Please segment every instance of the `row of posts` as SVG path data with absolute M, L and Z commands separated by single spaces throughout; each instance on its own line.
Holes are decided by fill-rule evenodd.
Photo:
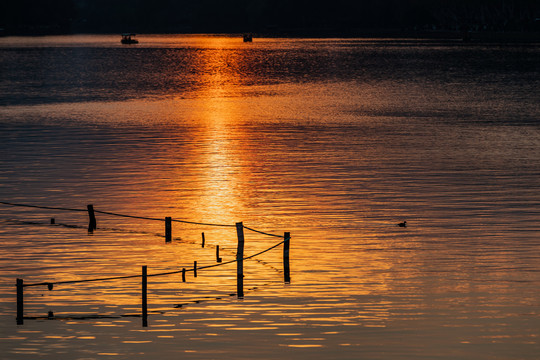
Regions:
M 237 297 L 241 299 L 244 297 L 244 288 L 243 283 L 244 275 L 243 271 L 244 249 L 244 231 L 243 222 L 236 223 L 237 239 L 238 240 L 236 257 L 237 271 Z M 142 320 L 142 326 L 147 328 L 148 324 L 147 280 L 147 266 L 142 266 L 141 284 L 142 302 L 141 300 Z M 290 233 L 285 231 L 283 245 L 283 263 L 284 283 L 291 283 L 290 272 L 289 256 L 290 248 Z M 18 325 L 23 324 L 24 314 L 24 286 L 23 279 L 16 278 L 17 305 L 17 315 L 16 319 Z M 171 217 L 166 217 L 166 241 L 171 242 Z M 89 214 L 91 214 L 90 219 L 89 231 L 95 229 L 96 224 L 95 217 L 93 219 L 93 209 L 92 205 L 88 205 Z M 219 256 L 219 244 L 216 248 L 216 261 L 221 263 L 222 259 Z M 197 263 L 195 260 L 194 265 L 194 277 L 197 277 Z M 202 232 L 202 247 L 205 247 L 205 236 Z M 182 270 L 182 281 L 185 282 L 185 269 Z M 48 290 L 52 290 L 51 285 Z

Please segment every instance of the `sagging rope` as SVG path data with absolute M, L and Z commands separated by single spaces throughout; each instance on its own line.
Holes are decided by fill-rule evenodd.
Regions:
M 73 211 L 82 212 L 86 212 L 86 209 L 76 209 L 56 207 L 40 206 L 35 205 L 19 204 L 1 201 L 0 200 L 0 204 L 14 206 L 35 208 L 53 210 Z M 105 211 L 98 210 L 94 209 L 94 213 L 99 213 L 107 215 L 130 218 L 146 220 L 155 221 L 166 221 L 161 218 L 155 218 L 138 216 L 122 214 Z M 198 222 L 176 219 L 171 219 L 171 221 L 175 222 L 206 226 L 229 227 L 234 227 L 237 225 L 227 224 L 216 224 L 212 223 Z M 282 236 L 261 231 L 245 226 L 243 227 L 248 230 L 269 236 L 277 237 L 281 238 Z
M 85 212 L 88 210 L 84 209 L 76 209 L 68 208 L 56 207 L 38 206 L 34 205 L 18 204 L 1 201 L 0 200 L 0 204 L 15 206 L 24 207 L 37 208 L 42 209 L 55 210 L 70 211 Z
M 248 227 L 244 225 L 243 227 L 248 230 L 261 234 L 274 237 L 282 238 L 284 236 L 280 235 L 279 235 L 268 233 L 251 228 Z
M 102 281 L 116 280 L 134 278 L 142 277 L 142 275 L 127 275 L 125 276 L 111 277 L 79 280 L 75 280 L 52 282 L 44 282 L 29 284 L 24 284 L 23 287 L 48 286 L 50 291 L 54 285 L 67 284 Z M 149 277 L 163 276 L 168 275 L 177 274 L 185 272 L 191 272 L 197 270 L 197 271 L 224 265 L 227 265 L 238 261 L 238 259 L 228 261 L 211 265 L 202 266 L 196 268 L 178 270 L 160 273 L 146 275 Z M 246 260 L 258 256 L 271 250 L 277 247 L 286 241 L 284 240 L 262 251 L 243 258 L 242 260 Z
M 110 212 L 95 210 L 93 212 L 109 215 L 123 217 L 141 219 L 145 220 L 160 221 L 164 221 L 164 219 L 158 218 L 153 218 L 136 216 L 121 214 Z M 172 222 L 177 222 L 198 225 L 207 226 L 230 227 L 235 227 L 235 225 L 227 224 L 216 224 L 210 223 L 196 222 L 184 220 L 176 219 L 171 219 Z

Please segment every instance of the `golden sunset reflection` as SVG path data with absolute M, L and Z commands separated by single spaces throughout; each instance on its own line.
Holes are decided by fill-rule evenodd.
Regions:
M 0 269 L 0 309 L 7 335 L 0 339 L 17 351 L 32 353 L 42 340 L 61 348 L 68 338 L 92 343 L 73 357 L 103 355 L 140 359 L 138 346 L 168 350 L 169 359 L 195 352 L 202 358 L 221 357 L 221 345 L 235 343 L 247 359 L 254 349 L 266 352 L 259 358 L 282 358 L 330 359 L 343 352 L 347 358 L 392 358 L 394 348 L 415 348 L 411 358 L 467 353 L 464 347 L 473 346 L 480 353 L 493 344 L 512 345 L 509 349 L 535 354 L 538 343 L 537 289 L 538 275 L 538 163 L 537 108 L 531 84 L 522 87 L 517 74 L 539 55 L 532 49 L 490 49 L 500 56 L 526 55 L 509 68 L 497 58 L 473 80 L 468 71 L 485 60 L 484 50 L 471 46 L 418 43 L 400 44 L 359 39 L 259 39 L 246 45 L 240 36 L 149 35 L 137 46 L 121 47 L 116 36 L 89 37 L 83 45 L 67 46 L 67 38 L 54 38 L 50 46 L 21 48 L 18 42 L 1 54 L 24 81 L 7 98 L 0 127 L 2 202 L 42 205 L 46 208 L 0 206 Z M 245 257 L 265 250 L 282 241 L 284 232 L 291 232 L 290 283 L 284 280 L 283 244 L 244 263 L 244 299 L 237 299 L 236 238 L 235 222 L 272 235 L 245 230 Z M 15 325 L 15 278 L 42 285 L 24 287 L 25 325 Z M 141 327 L 141 266 L 148 266 L 149 328 Z M 165 243 L 164 217 L 228 227 L 172 222 L 172 242 Z M 97 229 L 89 235 L 87 204 L 98 210 L 127 216 L 97 213 Z M 70 284 L 61 282 L 124 276 L 137 277 Z M 26 73 L 35 62 L 53 74 Z M 72 79 L 64 69 L 74 69 L 82 75 Z M 450 83 L 448 68 L 460 76 Z M 18 59 L 33 60 L 22 69 Z M 218 264 L 217 245 L 223 265 L 200 269 Z M 54 347 L 42 350 L 53 357 Z M 46 83 L 53 95 L 43 92 Z M 50 291 L 46 282 L 56 282 Z

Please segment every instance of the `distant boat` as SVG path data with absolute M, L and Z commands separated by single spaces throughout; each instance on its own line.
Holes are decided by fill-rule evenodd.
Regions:
M 405 221 L 401 223 L 396 224 L 398 225 L 396 226 L 402 227 L 406 227 L 407 226 L 407 222 Z
M 253 38 L 252 34 L 244 34 L 243 37 L 243 41 L 246 42 L 252 42 Z
M 140 42 L 134 38 L 133 37 L 137 34 L 129 33 L 124 33 L 123 35 L 122 33 L 121 43 L 124 44 L 137 44 Z

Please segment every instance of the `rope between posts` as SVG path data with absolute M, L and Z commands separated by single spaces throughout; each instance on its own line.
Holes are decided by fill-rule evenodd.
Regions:
M 268 233 L 251 228 L 248 227 L 244 225 L 243 227 L 248 230 L 261 234 L 265 235 L 270 236 L 281 238 L 284 236 Z
M 132 218 L 145 220 L 160 221 L 164 221 L 164 219 L 158 218 L 154 218 L 137 216 L 121 214 L 103 211 L 98 210 L 94 209 L 94 210 L 95 213 L 99 213 L 109 215 L 121 217 Z
M 218 224 L 206 223 L 194 222 L 182 220 L 175 219 L 171 219 L 172 222 L 176 222 L 192 224 L 199 225 L 210 226 L 229 227 L 234 227 L 237 225 L 225 224 Z
M 0 204 L 14 206 L 35 208 L 53 210 L 55 210 L 85 212 L 88 210 L 86 209 L 77 209 L 58 207 L 39 206 L 35 205 L 19 204 L 1 201 L 0 200 Z M 121 217 L 138 219 L 154 221 L 166 221 L 161 218 L 155 218 L 138 216 L 122 214 L 105 211 L 98 210 L 94 209 L 93 212 L 108 215 Z M 200 222 L 196 222 L 184 220 L 176 219 L 171 219 L 172 222 L 176 222 L 183 223 L 206 226 L 229 227 L 234 227 L 237 225 L 227 224 L 217 224 Z M 276 237 L 280 238 L 283 236 L 265 232 L 248 227 L 244 225 L 243 227 L 248 230 L 261 234 L 268 236 Z
M 68 284 L 89 282 L 102 281 L 125 279 L 142 277 L 142 275 L 128 275 L 124 276 L 101 278 L 78 280 L 63 281 L 53 282 L 44 282 L 29 284 L 24 284 L 23 287 L 44 286 L 49 286 L 63 284 Z M 163 276 L 182 273 L 183 271 L 188 272 L 196 270 L 192 267 L 192 269 L 178 270 L 167 272 L 152 274 L 148 274 L 147 277 Z M 284 243 L 285 239 L 269 248 L 257 253 L 243 258 L 242 260 L 246 260 L 258 256 L 271 250 Z M 206 266 L 196 267 L 197 270 L 201 270 L 215 267 L 230 264 L 238 261 L 238 259 L 234 259 L 229 261 Z
M 1 201 L 0 200 L 0 204 L 15 206 L 35 208 L 53 210 L 74 211 L 81 212 L 86 212 L 88 209 L 77 209 L 57 207 L 39 206 L 35 205 L 19 204 Z M 166 221 L 161 218 L 155 218 L 138 216 L 122 214 L 105 211 L 98 210 L 94 209 L 94 212 L 108 215 L 122 217 L 138 219 L 156 221 Z M 176 222 L 192 224 L 199 225 L 212 226 L 229 227 L 233 227 L 236 225 L 226 224 L 218 224 L 198 222 L 176 219 L 171 219 L 171 221 Z
M 34 205 L 18 204 L 1 201 L 0 200 L 0 204 L 10 205 L 13 206 L 26 207 L 44 209 L 55 210 L 70 211 L 85 212 L 88 210 L 84 209 L 76 209 L 59 207 L 55 207 L 39 206 Z
M 109 215 L 123 217 L 141 219 L 145 220 L 160 221 L 164 221 L 164 219 L 160 218 L 156 218 L 144 217 L 136 216 L 121 214 L 110 212 L 102 211 L 98 210 L 94 210 L 95 213 L 99 213 Z M 186 223 L 191 224 L 209 226 L 233 227 L 236 225 L 226 224 L 216 224 L 210 223 L 196 222 L 184 220 L 176 219 L 171 219 L 172 222 Z

